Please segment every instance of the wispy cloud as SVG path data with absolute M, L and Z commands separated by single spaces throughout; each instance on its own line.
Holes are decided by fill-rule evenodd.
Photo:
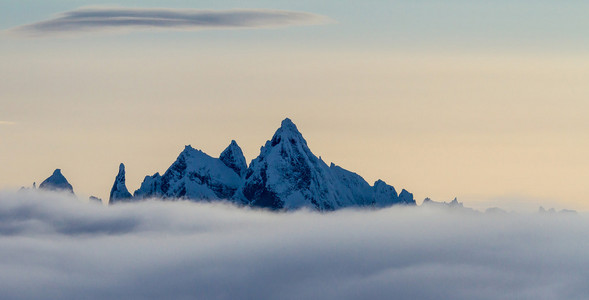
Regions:
M 101 7 L 88 7 L 77 9 L 60 14 L 51 19 L 37 22 L 10 29 L 8 31 L 16 34 L 30 36 L 67 35 L 93 32 L 116 31 L 151 30 L 157 29 L 164 30 L 193 30 L 216 29 L 263 28 L 303 25 L 309 25 L 325 23 L 330 18 L 312 13 L 295 11 L 263 9 L 200 10 L 192 9 L 144 8 Z
M 242 209 L 222 204 L 150 201 L 106 207 L 52 194 L 0 192 L 0 299 L 33 299 L 48 298 L 47 291 L 59 291 L 59 299 L 118 299 L 122 298 L 163 299 L 458 299 L 586 299 L 589 292 L 587 265 L 589 261 L 587 230 L 589 222 L 583 215 L 531 215 L 479 214 L 423 207 L 404 208 L 398 207 L 376 211 L 347 210 L 324 214 L 303 211 L 279 214 Z
M 0 125 L 13 125 L 17 123 L 9 121 L 4 121 L 0 120 Z

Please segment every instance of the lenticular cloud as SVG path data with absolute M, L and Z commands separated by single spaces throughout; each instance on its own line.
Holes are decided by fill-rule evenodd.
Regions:
M 263 28 L 318 24 L 326 22 L 328 18 L 319 15 L 306 12 L 280 10 L 262 9 L 201 10 L 193 9 L 149 8 L 98 7 L 88 7 L 65 12 L 50 19 L 29 24 L 14 28 L 9 31 L 22 35 L 32 36 L 63 35 L 105 31 L 163 30 L 193 30 L 216 29 Z
M 379 210 L 346 210 L 324 214 L 306 211 L 275 213 L 235 207 L 228 204 L 210 203 L 148 201 L 107 207 L 92 203 L 82 203 L 68 195 L 27 192 L 0 194 L 0 299 L 320 299 L 586 299 L 588 293 L 589 239 L 587 235 L 588 221 L 583 215 L 488 215 L 442 208 L 396 207 Z

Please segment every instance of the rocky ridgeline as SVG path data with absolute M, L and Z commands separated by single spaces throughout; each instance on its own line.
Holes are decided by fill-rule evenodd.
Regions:
M 166 200 L 215 201 L 229 201 L 241 206 L 257 207 L 275 210 L 293 210 L 303 208 L 308 208 L 320 211 L 330 211 L 343 208 L 360 207 L 382 208 L 397 205 L 416 205 L 413 195 L 404 189 L 398 194 L 394 187 L 381 180 L 377 180 L 374 185 L 370 185 L 359 175 L 332 163 L 328 166 L 323 160 L 312 153 L 302 135 L 292 121 L 286 118 L 271 139 L 261 148 L 259 156 L 251 161 L 248 167 L 242 151 L 234 139 L 217 159 L 189 145 L 185 147 L 176 160 L 161 176 L 159 172 L 145 177 L 139 188 L 131 195 L 126 186 L 125 165 L 121 163 L 110 193 L 109 204 L 139 201 L 151 198 Z M 60 169 L 56 169 L 53 174 L 39 185 L 39 190 L 65 192 L 74 195 L 73 187 L 62 174 Z M 437 202 L 427 198 L 422 203 L 421 207 L 442 208 L 472 212 L 478 211 L 463 206 L 456 198 L 449 202 Z M 484 212 L 491 214 L 508 214 L 505 210 L 493 206 Z M 556 214 L 557 210 L 540 207 L 539 214 Z M 574 210 L 564 210 L 557 212 L 561 214 L 575 214 Z M 88 199 L 92 202 L 102 202 L 102 199 L 92 196 Z M 34 182 L 32 189 L 37 189 Z
M 416 205 L 412 194 L 405 190 L 398 194 L 394 187 L 379 179 L 372 187 L 359 175 L 332 164 L 328 166 L 323 160 L 312 153 L 302 135 L 292 121 L 287 118 L 269 141 L 261 148 L 260 155 L 247 166 L 242 150 L 234 140 L 230 144 L 217 159 L 187 145 L 172 165 L 161 176 L 158 172 L 150 176 L 146 176 L 140 188 L 131 195 L 126 188 L 124 164 L 121 164 L 110 194 L 109 203 L 136 201 L 148 198 L 173 199 L 187 199 L 197 201 L 228 200 L 240 205 L 267 208 L 275 210 L 291 210 L 305 207 L 323 211 L 328 211 L 348 207 L 384 207 L 397 204 Z

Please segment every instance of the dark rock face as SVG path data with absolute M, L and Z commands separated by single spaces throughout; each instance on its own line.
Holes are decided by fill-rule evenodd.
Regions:
M 219 159 L 227 166 L 236 172 L 240 177 L 244 176 L 247 170 L 247 166 L 245 158 L 241 149 L 237 144 L 235 140 L 232 140 L 230 144 L 220 155 Z
M 243 186 L 242 192 L 244 197 L 249 201 L 249 204 L 253 206 L 275 210 L 279 210 L 284 208 L 284 202 L 277 196 L 275 192 L 267 187 L 267 166 L 263 166 L 258 174 L 254 175 L 253 170 L 246 175 L 246 180 L 248 180 L 248 184 Z
M 67 180 L 62 174 L 60 169 L 56 169 L 50 177 L 45 180 L 39 185 L 39 189 L 53 191 L 65 191 L 74 194 L 73 188 Z

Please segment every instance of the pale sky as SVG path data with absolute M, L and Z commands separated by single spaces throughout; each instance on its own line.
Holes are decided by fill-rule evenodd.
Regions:
M 399 191 L 404 188 L 412 192 L 419 204 L 425 197 L 444 202 L 456 197 L 467 206 L 481 208 L 497 206 L 508 209 L 535 210 L 539 206 L 588 210 L 589 130 L 589 53 L 589 3 L 578 1 L 341 1 L 132 1 L 105 2 L 50 0 L 46 1 L 0 1 L 0 125 L 0 188 L 13 189 L 41 182 L 59 167 L 81 197 L 96 195 L 106 200 L 121 161 L 127 165 L 127 186 L 131 192 L 138 188 L 144 176 L 165 171 L 187 143 L 216 157 L 234 138 L 243 149 L 248 162 L 259 154 L 259 147 L 271 137 L 283 118 L 290 117 L 301 130 L 314 154 L 363 176 L 370 183 L 381 178 Z M 98 27 L 49 31 L 47 26 L 36 26 L 34 37 L 16 28 L 59 18 L 58 14 L 90 6 L 140 9 L 149 8 L 209 10 L 252 9 L 267 18 L 270 11 L 288 11 L 295 18 L 264 21 L 263 26 L 239 25 L 244 28 L 227 28 L 225 22 L 212 29 L 203 27 L 107 30 Z

